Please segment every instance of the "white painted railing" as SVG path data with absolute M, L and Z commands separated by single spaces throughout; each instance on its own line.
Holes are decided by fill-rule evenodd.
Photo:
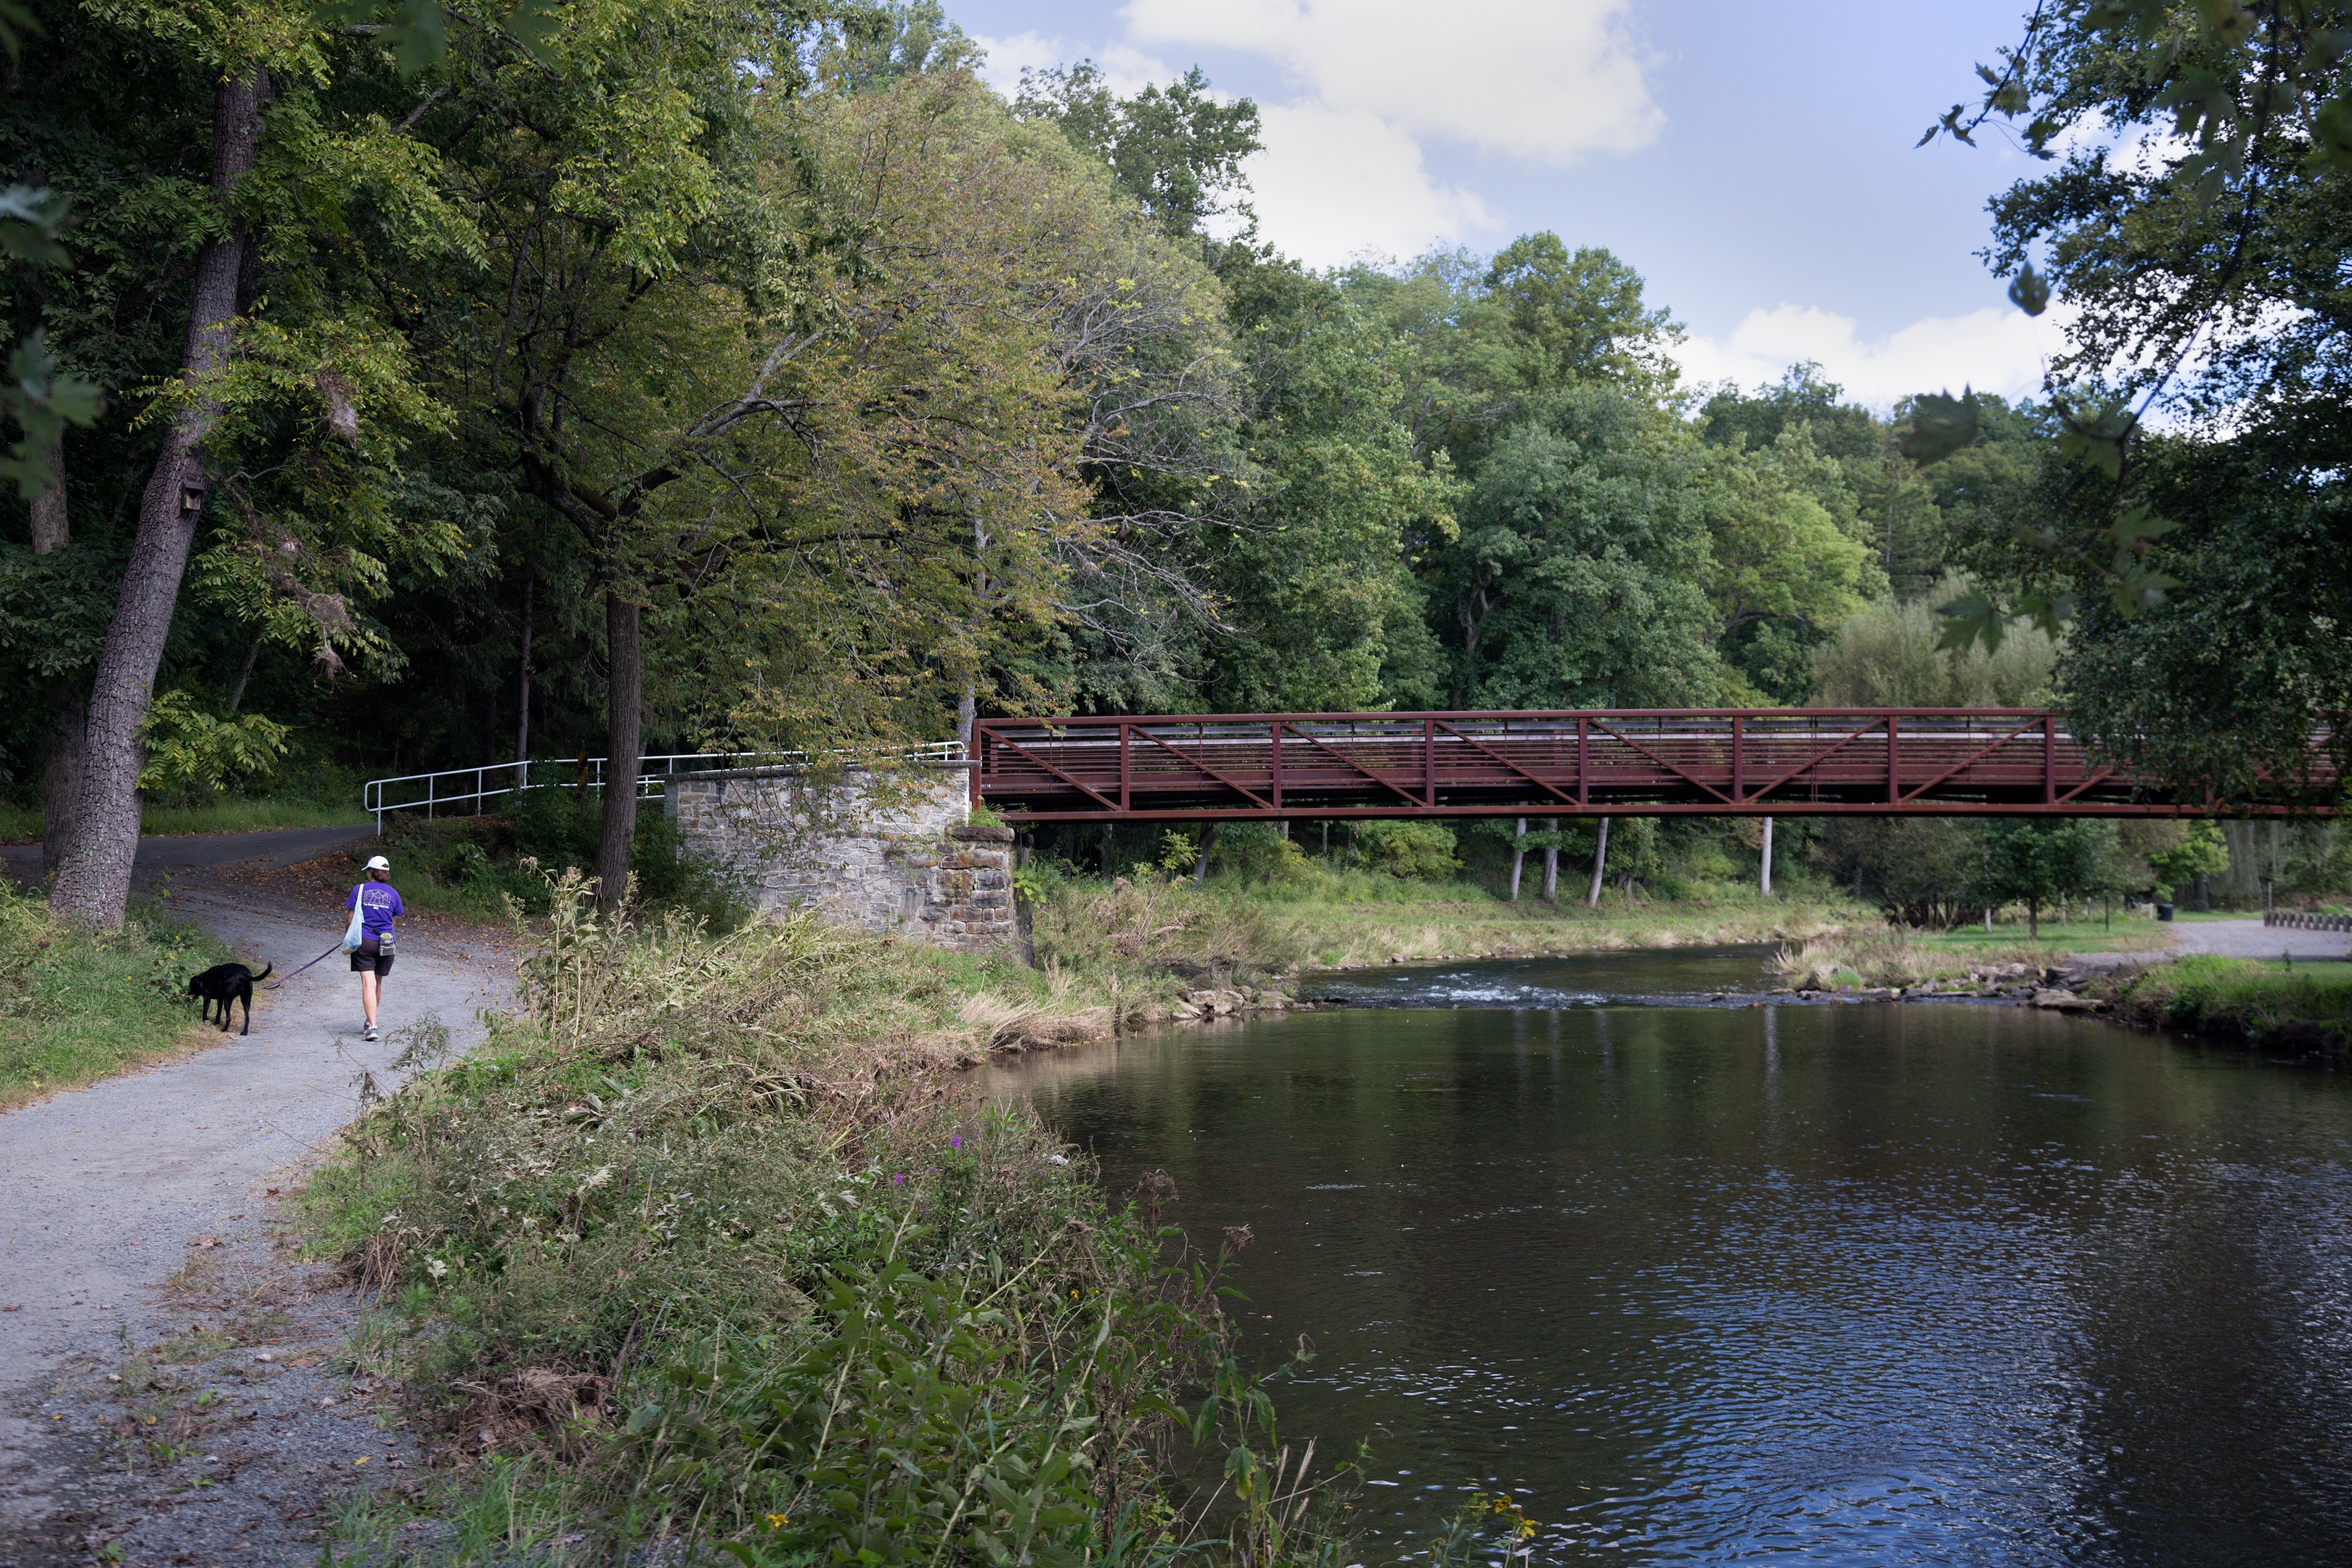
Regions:
M 373 816 L 379 836 L 387 814 L 422 809 L 429 818 L 444 813 L 482 816 L 486 802 L 530 788 L 603 788 L 605 758 L 560 758 L 497 763 L 371 780 L 362 786 L 362 808 Z M 741 752 L 722 753 L 669 753 L 641 756 L 636 789 L 640 799 L 661 796 L 667 778 L 677 773 L 755 766 L 789 767 L 808 762 L 807 752 Z M 961 742 L 949 741 L 889 752 L 893 760 L 940 764 L 961 764 L 966 760 Z M 834 751 L 828 756 L 842 757 L 857 753 Z

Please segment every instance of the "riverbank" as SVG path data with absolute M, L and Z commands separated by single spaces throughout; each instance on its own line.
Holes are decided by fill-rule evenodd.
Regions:
M 2095 984 L 2095 989 L 2121 1020 L 2234 1044 L 2338 1058 L 2352 1055 L 2352 964 L 2339 961 L 2292 963 L 2193 954 L 2144 969 L 2123 971 Z
M 1975 931 L 1926 934 L 1886 927 L 1849 929 L 1784 947 L 1773 962 L 1788 990 L 1889 998 L 1907 994 L 1962 994 L 2108 1012 L 2119 1021 L 2213 1039 L 2324 1055 L 2342 1055 L 2352 1048 L 2352 964 L 2335 957 L 2273 960 L 2211 952 L 2164 951 L 2174 942 L 2200 942 L 2211 932 L 2140 920 L 2121 927 L 2048 928 L 2042 942 L 1987 939 Z M 2261 942 L 2273 932 L 2226 931 L 2235 948 Z M 2284 947 L 2294 933 L 2275 934 Z
M 1514 904 L 1461 884 L 1429 884 L 1360 873 L 1292 889 L 1227 885 L 1196 888 L 1184 879 L 1064 882 L 1044 889 L 1031 905 L 1032 939 L 1040 963 L 1137 977 L 1166 972 L 1192 979 L 1275 977 L 1307 969 L 1347 969 L 1392 963 L 1487 958 L 1536 958 L 1612 951 L 1802 941 L 1879 920 L 1875 912 L 1847 901 L 1816 897 L 1772 900 L 1749 896 L 1652 901 L 1609 890 L 1597 910 L 1571 899 L 1549 905 L 1530 896 Z
M 1218 1563 L 1244 1556 L 1337 1563 L 1315 1482 L 1257 1488 L 1202 1542 L 1196 1500 L 1170 1479 L 1178 1445 L 1245 1468 L 1276 1451 L 1267 1412 L 1231 1360 L 1213 1257 L 1167 1251 L 1148 1184 L 1134 1208 L 1104 1196 L 1090 1166 L 1025 1112 L 982 1111 L 949 1092 L 952 1070 L 1009 1046 L 1099 1038 L 1140 999 L 1127 977 L 951 954 L 791 921 L 711 937 L 677 920 L 640 929 L 594 918 L 572 879 L 558 886 L 543 948 L 523 964 L 523 1005 L 471 1058 L 427 1071 L 356 1121 L 300 1198 L 313 1241 L 378 1308 L 352 1352 L 372 1378 L 399 1386 L 428 1465 L 423 1487 L 353 1502 L 338 1528 L 337 1550 L 457 1554 L 467 1521 L 496 1511 L 503 1558 L 570 1562 L 727 1552 L 751 1564 L 851 1561 L 870 1547 L 895 1560 L 1079 1560 L 1096 1552 Z

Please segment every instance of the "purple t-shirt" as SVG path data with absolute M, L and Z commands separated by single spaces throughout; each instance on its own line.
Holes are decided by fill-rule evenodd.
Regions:
M 355 885 L 346 901 L 346 910 L 357 908 L 361 910 L 364 935 L 381 943 L 394 940 L 394 919 L 404 911 L 401 897 L 388 883 L 364 881 Z

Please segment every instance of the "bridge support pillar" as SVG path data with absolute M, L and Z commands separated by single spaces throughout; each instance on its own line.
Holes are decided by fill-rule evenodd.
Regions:
M 924 766 L 882 776 L 858 769 L 819 780 L 794 770 L 745 769 L 678 774 L 668 784 L 664 807 L 695 851 L 730 871 L 761 914 L 774 918 L 805 910 L 845 928 L 896 935 L 957 951 L 986 952 L 1018 940 L 1012 881 L 1014 834 L 1009 827 L 971 824 L 962 767 Z

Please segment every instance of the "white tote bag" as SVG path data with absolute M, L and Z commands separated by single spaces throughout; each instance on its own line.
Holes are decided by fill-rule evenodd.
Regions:
M 364 938 L 364 924 L 362 910 L 356 900 L 342 940 L 341 948 L 345 952 L 355 952 L 362 947 Z

